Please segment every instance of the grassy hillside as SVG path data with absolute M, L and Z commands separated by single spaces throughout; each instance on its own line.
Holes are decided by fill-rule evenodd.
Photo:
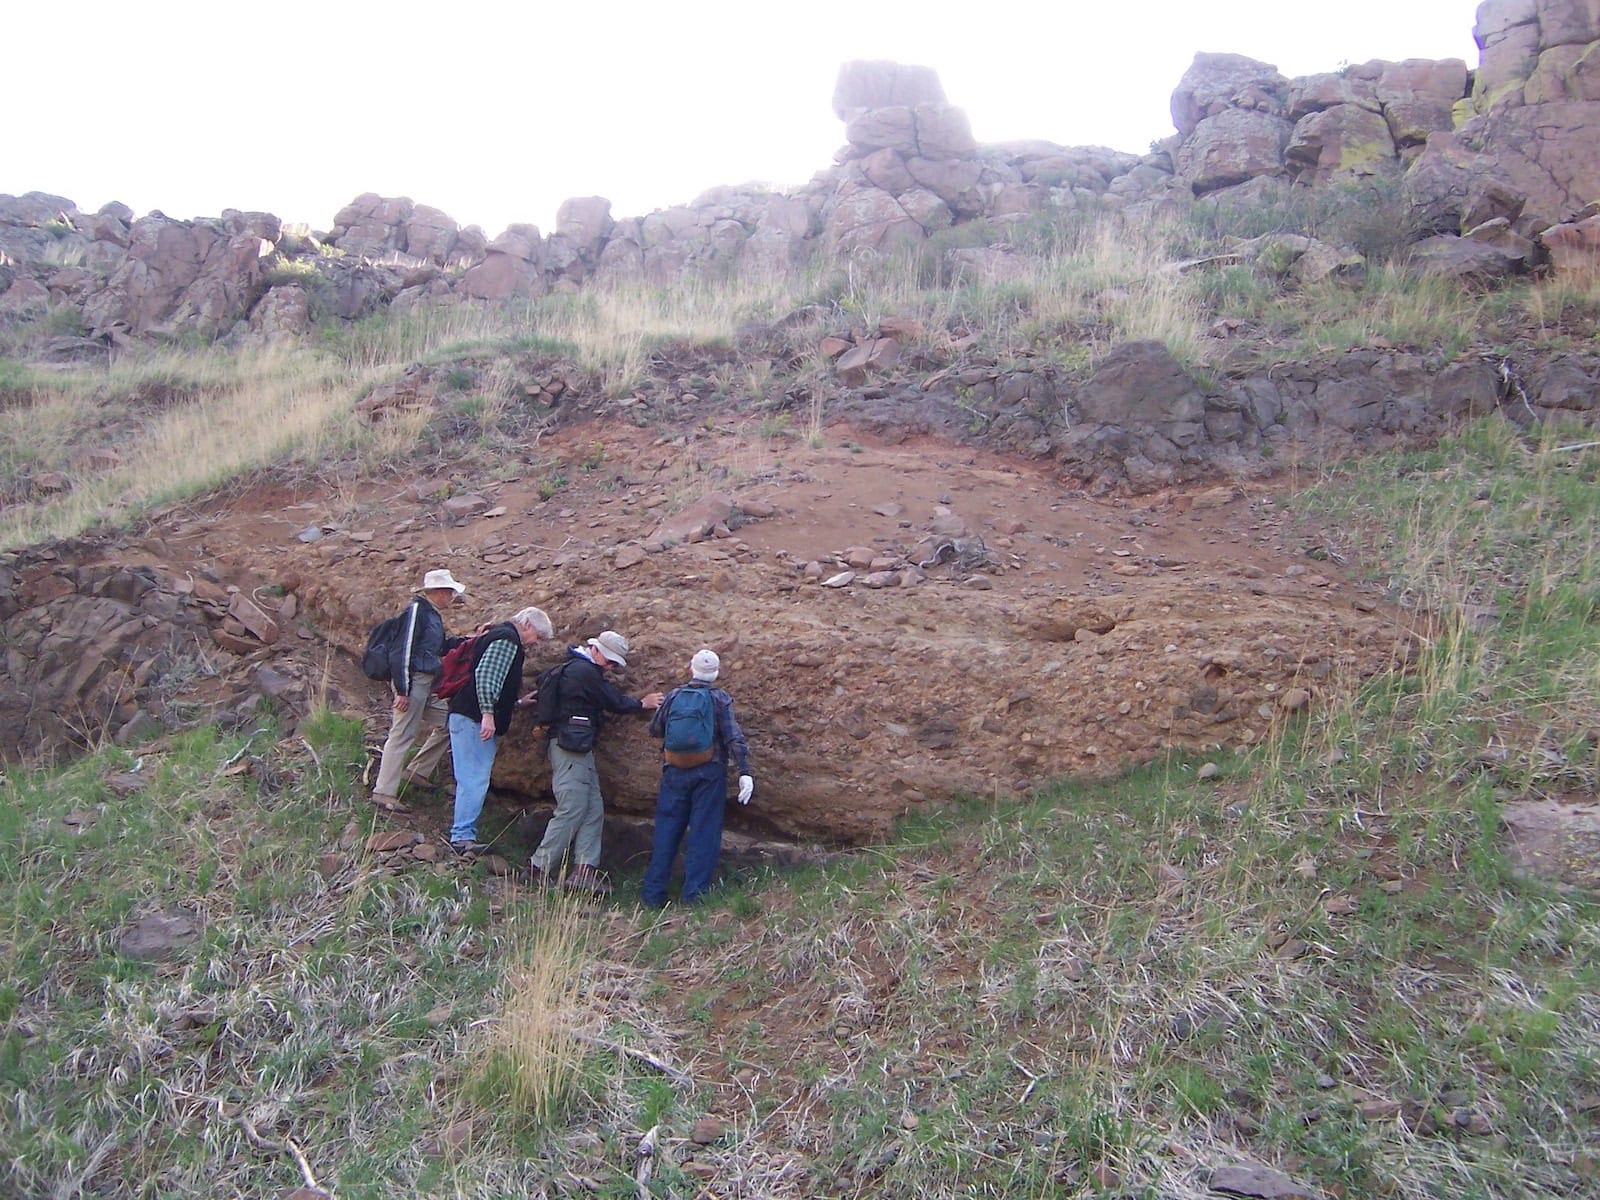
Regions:
M 1411 217 L 1389 184 L 1284 194 L 1245 212 L 1197 204 L 1181 217 L 1146 221 L 1073 213 L 1007 226 L 966 223 L 897 256 L 820 266 L 796 279 L 565 294 L 484 309 L 465 305 L 327 323 L 294 348 L 177 345 L 119 353 L 114 361 L 42 366 L 38 358 L 59 340 L 69 309 L 0 332 L 0 548 L 71 534 L 91 524 L 124 525 L 142 512 L 272 464 L 314 473 L 381 472 L 400 459 L 434 455 L 446 439 L 457 456 L 521 441 L 546 415 L 523 386 L 541 362 L 570 365 L 595 397 L 626 398 L 646 384 L 724 401 L 750 417 L 752 431 L 780 409 L 787 435 L 817 437 L 837 383 L 817 347 L 822 335 L 872 331 L 886 316 L 911 320 L 910 354 L 941 365 L 1053 363 L 1070 375 L 1086 375 L 1107 349 L 1130 339 L 1160 339 L 1203 384 L 1235 372 L 1367 346 L 1414 349 L 1448 360 L 1464 352 L 1591 347 L 1600 298 L 1594 279 L 1525 282 L 1486 292 L 1419 275 L 1404 262 Z M 437 367 L 448 381 L 448 410 L 430 424 L 426 414 L 368 429 L 352 416 L 356 401 L 416 362 Z M 1367 255 L 1363 276 L 1297 283 L 1294 251 L 1286 243 L 1239 253 L 1240 236 L 1315 236 Z M 987 267 L 959 257 L 963 249 L 999 247 L 1000 259 Z M 706 354 L 714 364 L 683 376 L 678 360 Z M 51 483 L 52 472 L 69 477 L 70 491 Z
M 1337 550 L 1434 623 L 1425 659 L 1251 756 L 1168 760 L 1104 787 L 1043 780 L 1033 803 L 1003 808 L 973 799 L 838 867 L 732 881 L 706 909 L 646 914 L 629 886 L 606 905 L 574 908 L 459 866 L 390 869 L 364 846 L 371 818 L 354 803 L 363 756 L 359 727 L 325 712 L 283 740 L 269 722 L 236 737 L 197 732 L 139 760 L 109 749 L 56 773 L 12 773 L 0 811 L 1 1191 L 22 1196 L 279 1196 L 313 1181 L 343 1197 L 536 1195 L 1204 1196 L 1216 1169 L 1264 1162 L 1327 1195 L 1468 1198 L 1594 1194 L 1600 1155 L 1600 912 L 1593 893 L 1512 869 L 1498 819 L 1504 806 L 1529 796 L 1594 796 L 1600 707 L 1594 537 L 1600 458 L 1485 423 L 1433 452 L 1354 464 L 1295 502 L 1343 534 Z M 187 913 L 199 929 L 165 961 L 141 962 L 121 940 L 135 917 Z M 1573 879 L 1595 881 L 1596 846 L 1574 842 Z
M 1574 834 L 1547 876 L 1514 868 L 1500 818 L 1517 801 L 1593 799 L 1600 776 L 1600 584 L 1596 564 L 1600 459 L 1581 430 L 1522 432 L 1488 421 L 1435 450 L 1348 464 L 1290 501 L 1336 555 L 1426 622 L 1432 641 L 1420 662 L 1248 756 L 1171 758 L 1103 787 L 1042 778 L 1030 804 L 1000 807 L 974 797 L 835 867 L 732 879 L 703 910 L 645 913 L 629 883 L 606 905 L 573 906 L 456 863 L 394 862 L 367 839 L 384 829 L 358 800 L 365 757 L 360 725 L 320 710 L 286 737 L 269 716 L 237 735 L 202 729 L 140 755 L 108 746 L 60 770 L 11 770 L 0 795 L 0 1196 L 286 1196 L 314 1186 L 345 1196 L 1206 1196 L 1217 1169 L 1264 1162 L 1324 1195 L 1469 1198 L 1600 1195 L 1600 845 Z M 297 348 L 171 347 L 70 368 L 39 365 L 64 318 L 4 331 L 0 350 L 0 545 L 11 547 L 110 523 L 268 467 L 328 481 L 435 461 L 494 467 L 509 446 L 536 455 L 542 411 L 524 389 L 534 363 L 570 363 L 599 397 L 624 398 L 685 357 L 708 365 L 665 382 L 748 413 L 752 436 L 818 436 L 830 394 L 818 337 L 912 316 L 932 360 L 1054 361 L 1082 373 L 1119 340 L 1158 337 L 1199 377 L 1376 343 L 1448 357 L 1475 349 L 1592 347 L 1600 290 L 1586 280 L 1461 292 L 1402 269 L 1404 211 L 1381 188 L 1142 225 L 1075 218 L 1001 230 L 964 226 L 919 253 L 771 285 L 563 295 L 490 311 L 454 307 L 327 328 Z M 1230 236 L 1312 233 L 1368 253 L 1365 280 L 1293 286 L 1282 258 L 1233 259 Z M 419 361 L 448 378 L 446 411 L 367 429 L 353 417 L 359 398 Z M 944 253 L 1001 239 L 1021 254 L 1004 282 L 981 282 Z M 147 916 L 166 916 L 173 945 L 156 955 L 126 939 Z M 51 471 L 72 476 L 68 492 L 38 486 Z

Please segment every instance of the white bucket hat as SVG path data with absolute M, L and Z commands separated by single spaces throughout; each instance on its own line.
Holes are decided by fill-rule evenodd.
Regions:
M 425 574 L 421 590 L 450 589 L 459 595 L 466 590 L 465 585 L 455 580 L 448 569 L 438 569 L 429 571 Z
M 627 639 L 621 634 L 607 629 L 594 638 L 588 639 L 587 645 L 599 651 L 606 659 L 619 666 L 626 666 L 626 656 L 630 649 Z

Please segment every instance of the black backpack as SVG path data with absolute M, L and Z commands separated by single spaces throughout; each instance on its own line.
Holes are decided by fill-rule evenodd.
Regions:
M 377 681 L 391 681 L 396 654 L 408 631 L 411 605 L 406 610 L 381 622 L 370 631 L 362 662 L 363 673 L 370 679 Z
M 542 672 L 536 679 L 536 699 L 532 716 L 532 724 L 549 727 L 555 725 L 559 716 L 560 680 L 566 668 L 574 660 L 570 658 L 563 662 Z

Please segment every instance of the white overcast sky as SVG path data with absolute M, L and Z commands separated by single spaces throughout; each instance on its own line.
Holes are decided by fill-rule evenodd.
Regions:
M 1172 132 L 1168 97 L 1197 51 L 1245 53 L 1296 77 L 1374 58 L 1460 58 L 1476 68 L 1473 0 L 1346 0 L 1326 5 L 1283 0 L 947 0 L 773 3 L 769 0 L 588 4 L 575 0 L 457 0 L 442 4 L 208 0 L 78 0 L 12 5 L 3 21 L 6 52 L 0 59 L 0 193 L 53 192 L 91 211 L 112 200 L 179 218 L 219 215 L 224 208 L 263 210 L 325 230 L 341 206 L 362 192 L 408 196 L 494 235 L 511 222 L 531 222 L 549 233 L 562 198 L 604 194 L 619 218 L 687 202 L 712 185 L 752 182 L 796 186 L 827 166 L 844 139 L 829 102 L 841 62 L 881 58 L 933 67 L 980 142 L 1033 138 L 1141 152 Z

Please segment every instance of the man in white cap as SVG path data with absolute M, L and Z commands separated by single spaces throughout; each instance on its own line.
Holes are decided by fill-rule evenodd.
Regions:
M 461 639 L 447 639 L 441 610 L 448 608 L 465 589 L 446 569 L 433 569 L 425 573 L 421 587 L 407 607 L 405 629 L 392 660 L 390 684 L 393 694 L 391 727 L 381 754 L 378 775 L 370 798 L 373 804 L 387 812 L 404 815 L 410 811 L 398 798 L 403 768 L 407 783 L 427 783 L 449 745 L 447 729 L 448 706 L 429 697 L 443 656 L 450 643 Z M 408 767 L 405 756 L 425 724 L 429 730 Z
M 619 633 L 608 629 L 579 647 L 571 647 L 566 662 L 540 677 L 536 723 L 546 724 L 556 809 L 531 860 L 535 882 L 553 884 L 567 850 L 572 847 L 573 864 L 563 884 L 569 889 L 603 895 L 611 893 L 611 885 L 599 874 L 604 808 L 593 748 L 607 713 L 624 714 L 655 710 L 662 702 L 662 693 L 655 692 L 636 698 L 623 694 L 605 678 L 611 671 L 625 666 L 630 643 Z
M 660 908 L 666 904 L 669 878 L 680 843 L 684 843 L 683 904 L 696 904 L 710 887 L 719 862 L 730 762 L 739 777 L 738 803 L 749 804 L 754 784 L 749 771 L 747 742 L 735 718 L 730 694 L 714 685 L 720 674 L 720 657 L 708 647 L 697 652 L 690 661 L 692 682 L 669 691 L 652 719 L 649 733 L 663 741 L 663 767 L 658 789 L 652 855 L 643 880 L 642 897 L 645 907 Z

